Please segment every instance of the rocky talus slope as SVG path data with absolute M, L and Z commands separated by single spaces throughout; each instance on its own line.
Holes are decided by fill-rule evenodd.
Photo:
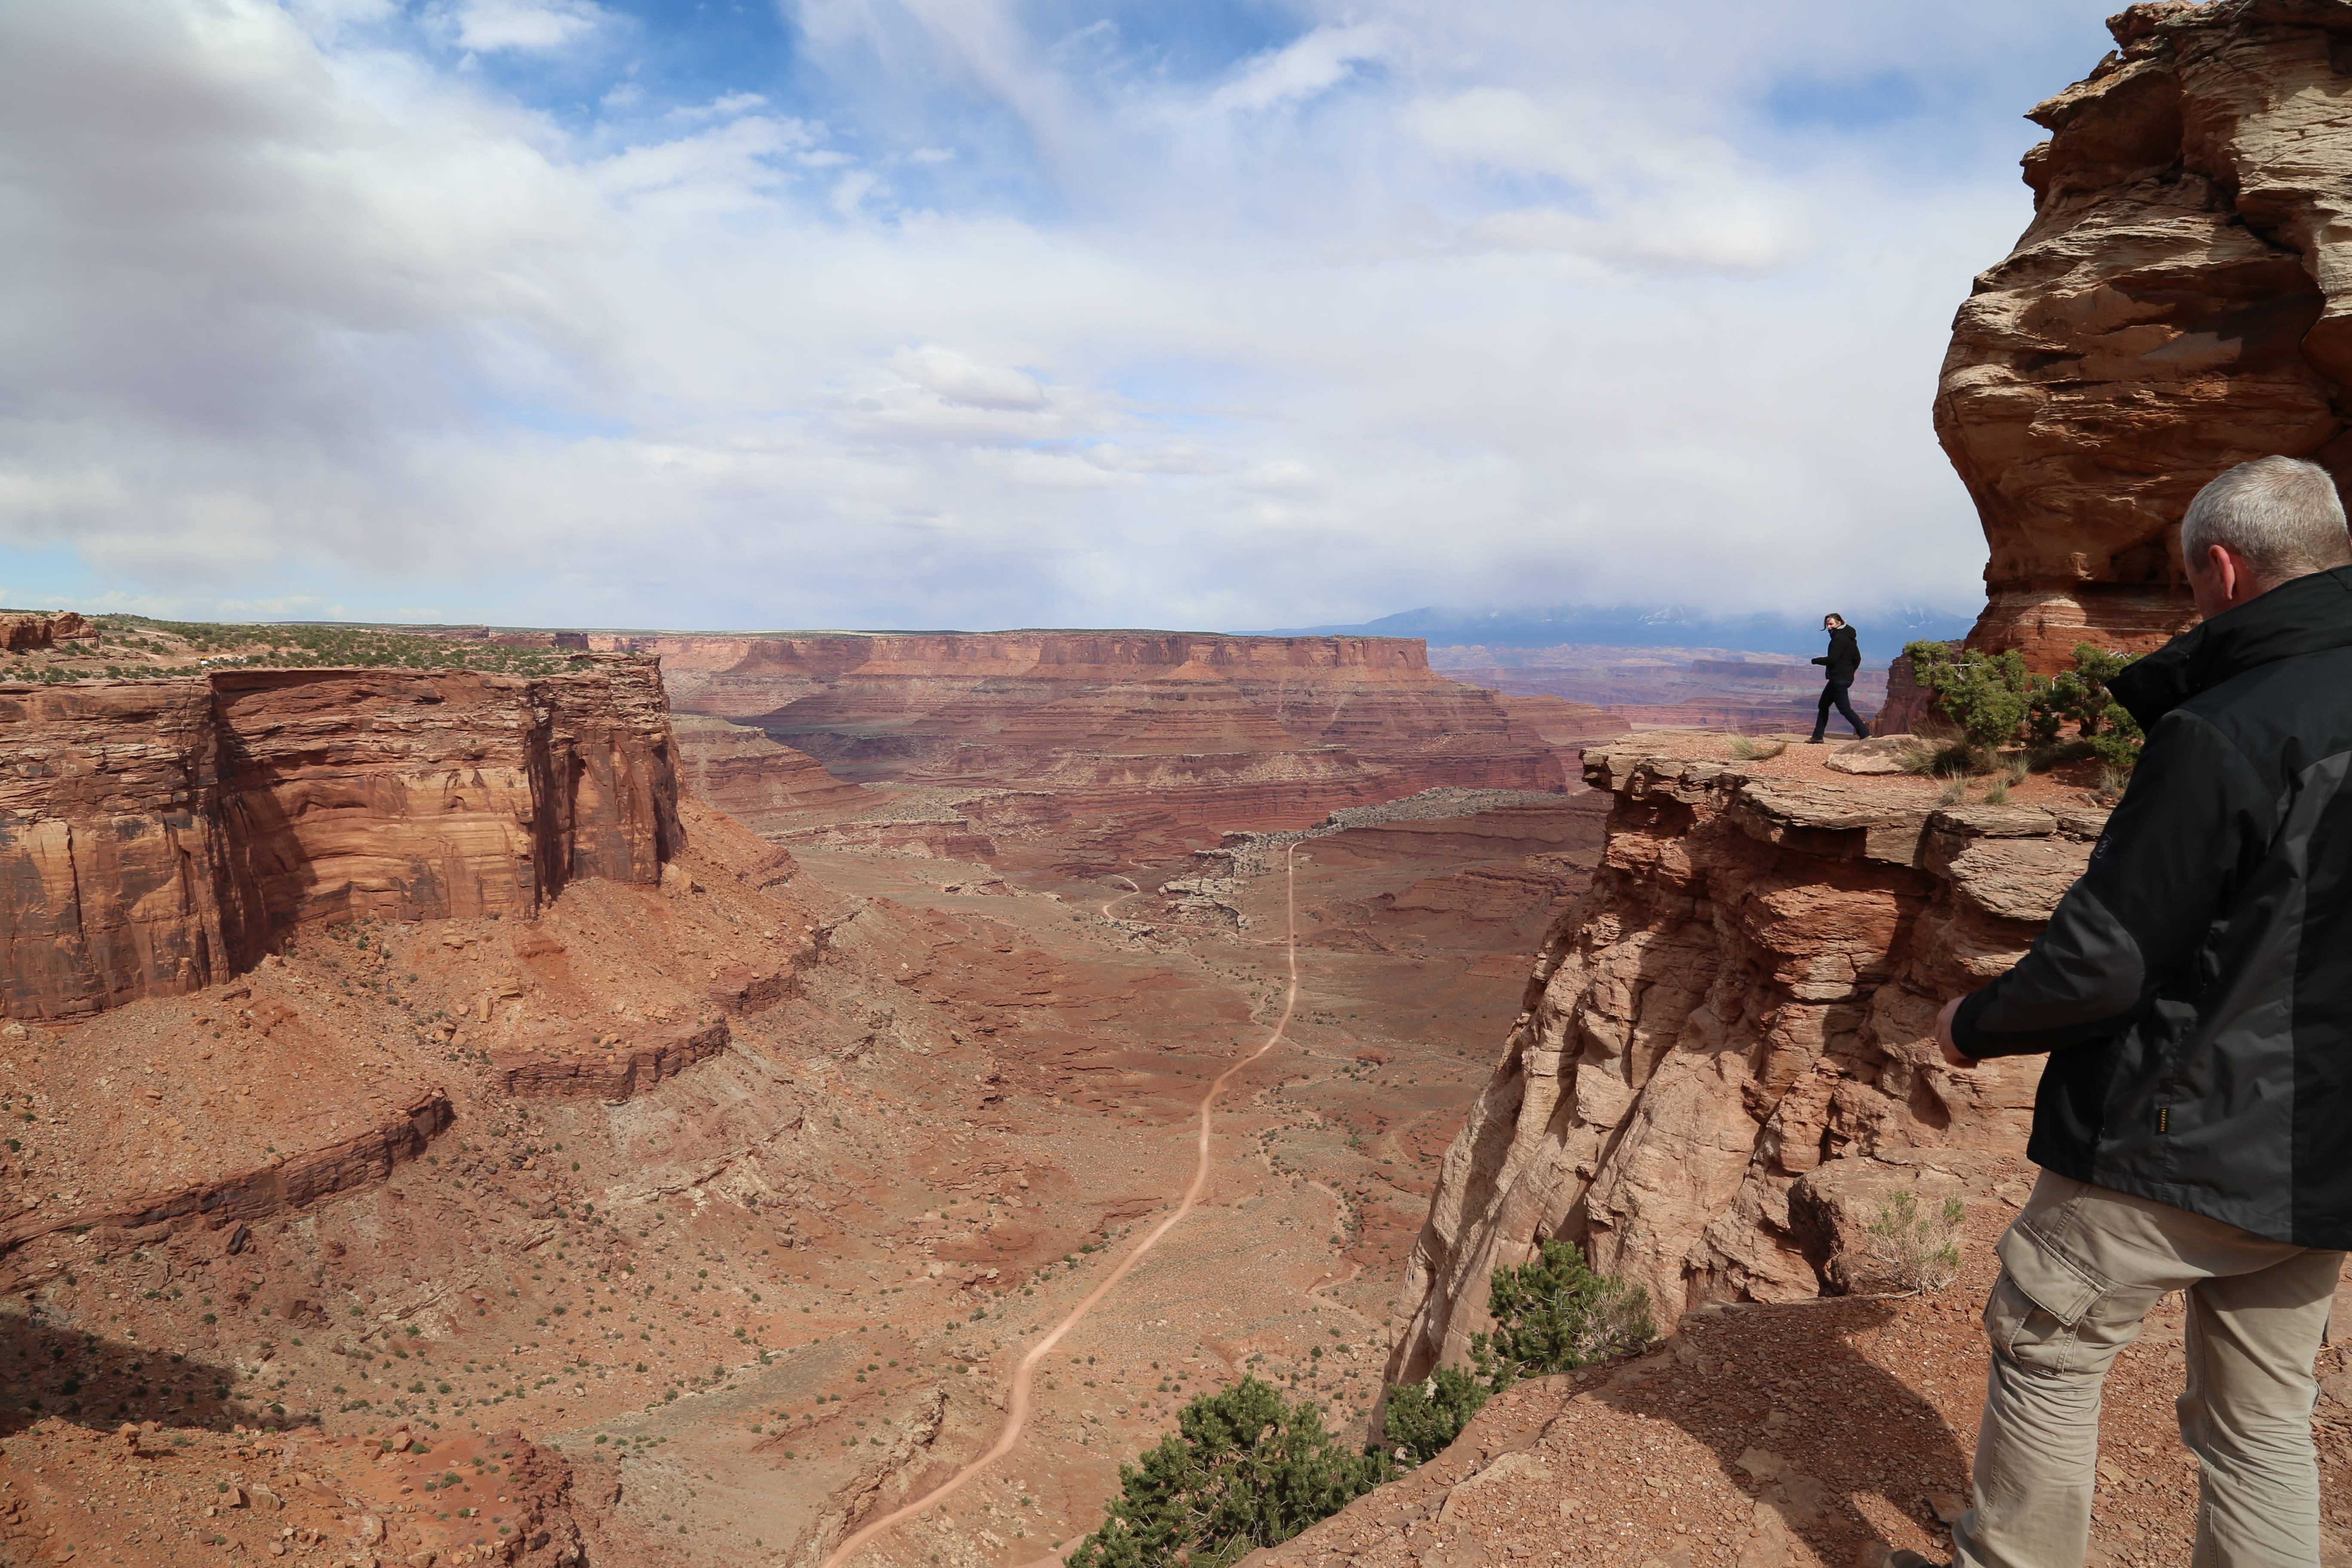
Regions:
M 241 973 L 295 932 L 328 921 L 527 915 L 576 878 L 652 884 L 677 842 L 675 769 L 657 665 L 651 658 L 588 659 L 580 674 L 530 679 L 454 670 L 238 670 L 190 679 L 0 684 L 0 870 L 10 917 L 0 928 L 0 1001 L 18 1019 L 76 1018 L 143 997 L 186 994 Z
M 2048 787 L 2046 803 L 1940 806 L 1927 780 L 1839 776 L 1803 746 L 1769 761 L 1735 761 L 1727 736 L 1664 733 L 1585 753 L 1587 780 L 1614 795 L 1603 859 L 1585 897 L 1549 932 L 1500 1063 L 1452 1145 L 1405 1284 L 1389 1381 L 1421 1378 L 1436 1362 L 1463 1360 L 1470 1334 L 1490 1325 L 1483 1306 L 1492 1268 L 1524 1261 L 1547 1237 L 1582 1243 L 1597 1266 L 1647 1289 L 1663 1329 L 1706 1300 L 1786 1302 L 1874 1284 L 1852 1238 L 1878 1199 L 1928 1158 L 1957 1180 L 2021 1152 L 2040 1063 L 2033 1058 L 1954 1074 L 1940 1066 L 1931 1035 L 1936 1008 L 2013 962 L 2079 871 L 2105 814 Z
M 1714 1303 L 1687 1314 L 1673 1338 L 1640 1357 L 1520 1384 L 1492 1401 L 1442 1456 L 1278 1547 L 1246 1557 L 1239 1568 L 1879 1568 L 1891 1546 L 1949 1559 L 1949 1523 L 1964 1505 L 1986 1364 L 1978 1311 L 1998 1267 L 1990 1246 L 2025 1193 L 2022 1163 L 1999 1163 L 1967 1177 L 1941 1175 L 1932 1163 L 1910 1168 L 1930 1190 L 1956 1193 L 1969 1205 L 1962 1277 L 1947 1290 L 1925 1295 L 1870 1293 L 1790 1303 Z M 2180 1388 L 2184 1311 L 2177 1298 L 2160 1304 L 2105 1381 L 2088 1568 L 2132 1568 L 2186 1561 L 2198 1503 L 2198 1461 L 2179 1443 L 2172 1404 Z M 2352 1379 L 2340 1346 L 2323 1350 L 2315 1429 L 2321 1461 L 2323 1568 L 2352 1560 Z
M 2195 490 L 2228 466 L 2273 453 L 2313 457 L 2343 477 L 2352 463 L 2346 385 L 2352 373 L 2352 5 L 2341 0 L 2159 0 L 2128 6 L 2108 23 L 2117 46 L 2087 77 L 2030 112 L 2052 135 L 2023 159 L 2036 215 L 2008 257 L 1981 275 L 1957 316 L 1934 409 L 1939 438 L 1973 498 L 1990 544 L 1989 605 L 1971 639 L 1981 646 L 2023 647 L 2038 669 L 2056 668 L 2078 639 L 2145 651 L 2194 618 L 2181 576 L 2177 526 Z

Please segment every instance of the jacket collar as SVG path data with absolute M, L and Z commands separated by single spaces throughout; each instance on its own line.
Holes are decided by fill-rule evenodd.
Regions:
M 2179 704 L 2248 670 L 2276 660 L 2352 645 L 2352 565 L 2294 579 L 2194 627 L 2126 668 L 2110 684 L 2110 690 L 2146 731 Z

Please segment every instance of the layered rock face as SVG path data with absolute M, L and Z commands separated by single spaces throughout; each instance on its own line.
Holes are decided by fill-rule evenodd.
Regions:
M 2053 133 L 2023 160 L 2036 216 L 2008 258 L 1980 276 L 1957 317 L 1934 410 L 1939 438 L 1974 500 L 1990 547 L 1988 606 L 1970 640 L 1980 647 L 2023 648 L 2037 670 L 2061 667 L 2078 640 L 2144 652 L 2194 620 L 2182 574 L 2177 527 L 2194 492 L 2229 466 L 2270 454 L 2312 457 L 2342 478 L 2352 462 L 2344 384 L 2352 379 L 2352 5 L 2340 0 L 2163 1 L 2132 5 L 2109 22 L 2118 47 L 2082 82 L 2033 109 L 2030 117 Z
M 859 812 L 874 803 L 862 788 L 835 776 L 814 757 L 772 742 L 759 729 L 705 715 L 679 714 L 672 721 L 684 785 L 759 833 L 771 833 L 802 828 L 813 819 L 835 819 Z
M 529 913 L 575 878 L 654 884 L 678 842 L 676 774 L 658 667 L 648 658 L 588 660 L 579 675 L 536 679 L 449 670 L 236 670 L 198 679 L 0 686 L 0 997 L 11 1017 L 71 1018 L 145 996 L 184 994 L 242 972 L 289 933 L 312 922 L 362 916 L 395 919 Z
M 1391 798 L 1437 786 L 1553 790 L 1568 784 L 1565 746 L 1623 732 L 1623 723 L 1572 703 L 1506 698 L 1435 676 L 1418 640 L 1363 637 L 1245 637 L 1150 632 L 1039 632 L 752 637 L 664 637 L 595 640 L 660 657 L 677 708 L 756 727 L 776 742 L 813 756 L 841 779 L 946 783 L 1049 791 L 1070 810 L 1117 810 L 1147 805 L 1178 821 L 1235 826 L 1300 826 L 1347 803 Z
M 1448 1152 L 1399 1305 L 1404 1323 L 1387 1381 L 1418 1380 L 1440 1359 L 1461 1360 L 1472 1332 L 1490 1326 L 1484 1307 L 1491 1270 L 1525 1260 L 1546 1237 L 1581 1243 L 1595 1266 L 1645 1287 L 1665 1328 L 1702 1299 L 1793 1300 L 1852 1283 L 1840 1237 L 1845 1195 L 1889 1162 L 1966 1163 L 1969 1151 L 2021 1152 L 2041 1059 L 1990 1063 L 1963 1075 L 1940 1066 L 1932 1023 L 1942 999 L 1978 986 L 2019 957 L 2085 861 L 2105 814 L 2011 805 L 1936 806 L 1913 780 L 1864 784 L 1764 775 L 1732 760 L 1723 736 L 1664 735 L 1586 752 L 1586 780 L 1614 794 L 1604 860 L 1587 896 L 1549 931 L 1501 1061 Z
M 0 651 L 16 653 L 53 647 L 62 642 L 98 642 L 98 633 L 81 615 L 72 612 L 0 611 Z

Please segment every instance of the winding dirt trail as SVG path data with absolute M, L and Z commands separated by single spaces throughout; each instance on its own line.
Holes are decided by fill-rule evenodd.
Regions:
M 901 1521 L 925 1511 L 950 1496 L 1017 1446 L 1029 1419 L 1036 1366 L 1160 1242 L 1192 1213 L 1209 1182 L 1213 1106 L 1230 1079 L 1284 1040 L 1298 998 L 1298 975 L 1296 949 L 1295 844 L 1286 849 L 1286 955 L 1287 984 L 1283 1009 L 1271 1033 L 1257 1049 L 1234 1062 L 1210 1084 L 1199 1105 L 1195 1171 L 1176 1209 L 1150 1231 L 1078 1304 L 1019 1360 L 1011 1380 L 1003 1424 L 991 1447 L 930 1492 L 859 1528 L 825 1559 L 823 1568 L 839 1568 L 868 1542 Z
M 1129 882 L 1130 891 L 1107 901 L 1100 906 L 1100 915 L 1107 920 L 1114 919 L 1112 911 L 1116 906 L 1141 894 L 1143 890 L 1133 879 L 1121 875 L 1116 875 L 1116 879 Z

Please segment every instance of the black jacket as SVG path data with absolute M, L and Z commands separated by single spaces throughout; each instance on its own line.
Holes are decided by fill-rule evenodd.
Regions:
M 2029 1157 L 2055 1173 L 2195 1212 L 2276 1240 L 2322 1248 L 2352 1248 L 2352 566 L 2294 580 L 2197 627 L 2127 668 L 2110 688 L 2148 731 L 2140 763 L 2086 866 L 2025 959 L 1963 1002 L 1952 1026 L 1960 1051 L 1974 1058 L 2050 1052 L 2038 1093 Z
M 1842 626 L 1830 631 L 1829 651 L 1825 656 L 1813 658 L 1810 662 L 1826 666 L 1825 679 L 1831 684 L 1847 684 L 1853 680 L 1862 662 L 1856 630 L 1850 626 Z

